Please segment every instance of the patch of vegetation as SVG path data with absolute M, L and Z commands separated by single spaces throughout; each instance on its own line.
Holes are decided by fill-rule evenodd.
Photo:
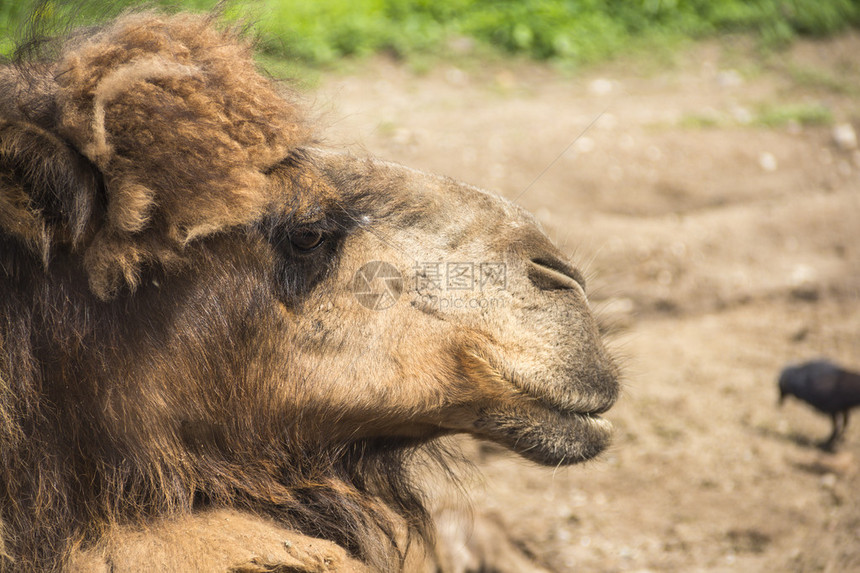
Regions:
M 131 6 L 156 6 L 173 11 L 185 9 L 195 11 L 209 10 L 216 4 L 215 0 L 116 0 L 109 2 L 90 0 L 0 0 L 0 55 L 8 55 L 17 44 L 20 37 L 37 38 L 43 35 L 50 36 L 65 31 L 70 25 L 79 26 L 92 24 L 114 17 Z M 238 14 L 235 1 L 225 12 L 228 17 Z
M 680 127 L 696 129 L 723 127 L 727 122 L 723 117 L 714 113 L 704 114 L 706 113 L 699 113 L 697 114 L 689 114 L 682 117 L 678 124 Z
M 797 86 L 826 91 L 832 93 L 843 95 L 856 95 L 860 94 L 860 87 L 850 80 L 856 78 L 855 74 L 847 74 L 843 76 L 837 76 L 830 72 L 810 67 L 791 66 L 788 70 L 789 75 Z
M 785 44 L 798 35 L 828 36 L 860 23 L 860 0 L 311 0 L 258 0 L 247 5 L 235 1 L 228 5 L 229 13 L 248 12 L 255 21 L 264 50 L 271 56 L 296 58 L 313 65 L 329 63 L 343 57 L 386 51 L 401 57 L 441 53 L 449 48 L 451 38 L 466 37 L 506 53 L 521 54 L 538 59 L 550 59 L 576 64 L 597 62 L 649 43 L 661 45 L 683 38 L 699 38 L 733 32 L 750 33 L 766 46 Z M 0 1 L 0 30 L 15 27 L 29 12 L 20 2 Z M 154 4 L 196 9 L 210 8 L 215 0 L 155 0 Z M 70 4 L 54 0 L 42 0 L 44 15 Z M 136 2 L 121 0 L 110 4 L 111 12 Z
M 827 106 L 817 104 L 771 105 L 765 105 L 761 107 L 754 119 L 753 124 L 768 127 L 783 127 L 792 124 L 798 124 L 802 126 L 814 126 L 831 125 L 833 121 L 833 113 Z
M 727 113 L 721 113 L 715 110 L 705 113 L 694 113 L 683 116 L 677 124 L 681 127 L 695 129 L 701 129 L 735 127 L 748 125 L 771 128 L 780 128 L 792 125 L 807 127 L 814 126 L 828 126 L 834 123 L 833 113 L 828 107 L 820 103 L 778 104 L 767 103 L 759 105 L 755 114 L 748 114 L 744 117 L 740 117 Z
M 554 59 L 582 64 L 603 60 L 624 52 L 643 40 L 661 44 L 674 39 L 703 37 L 730 32 L 752 33 L 766 46 L 785 44 L 797 35 L 828 36 L 860 23 L 860 3 L 856 0 L 419 0 L 318 0 L 312 3 L 301 0 L 264 1 L 261 29 L 269 50 L 315 62 L 327 62 L 343 56 L 385 50 L 401 56 L 438 51 L 445 48 L 445 40 L 455 36 L 470 37 L 508 53 L 523 54 L 538 59 Z

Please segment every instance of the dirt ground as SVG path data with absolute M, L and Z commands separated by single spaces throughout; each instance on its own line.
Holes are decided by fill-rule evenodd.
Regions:
M 310 95 L 326 126 L 326 143 L 451 176 L 501 193 L 534 212 L 549 234 L 588 272 L 590 295 L 625 369 L 625 393 L 608 417 L 617 428 L 613 448 L 588 465 L 557 469 L 538 468 L 492 446 L 471 446 L 484 479 L 475 494 L 476 512 L 498 515 L 511 537 L 551 571 L 860 571 L 860 421 L 849 427 L 838 453 L 825 453 L 815 446 L 830 433 L 830 421 L 796 401 L 777 408 L 776 377 L 785 364 L 825 356 L 860 370 L 860 152 L 847 141 L 837 145 L 833 128 L 846 122 L 860 132 L 860 34 L 823 42 L 804 42 L 783 53 L 763 57 L 739 39 L 699 45 L 653 63 L 646 54 L 573 75 L 532 63 L 444 63 L 423 74 L 384 58 L 324 76 Z M 804 125 L 804 110 L 830 110 L 830 124 Z M 767 112 L 783 111 L 784 121 L 763 125 Z

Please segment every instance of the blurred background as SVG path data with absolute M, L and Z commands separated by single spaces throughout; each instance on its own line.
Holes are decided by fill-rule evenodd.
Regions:
M 519 55 L 577 66 L 592 64 L 641 48 L 677 48 L 680 42 L 730 33 L 746 33 L 768 48 L 783 47 L 799 36 L 828 37 L 860 23 L 860 4 L 855 0 L 408 0 L 253 0 L 224 3 L 228 17 L 250 17 L 261 40 L 261 52 L 273 58 L 297 59 L 311 65 L 331 64 L 346 57 L 384 52 L 396 58 L 462 53 L 474 43 L 499 54 Z M 122 0 L 106 3 L 41 0 L 35 18 L 55 18 L 58 12 L 75 13 L 77 21 L 101 18 L 142 2 Z M 20 0 L 0 1 L 0 29 L 10 30 L 31 16 L 33 3 Z M 157 0 L 148 4 L 171 9 L 209 10 L 217 3 L 213 0 Z
M 293 78 L 318 121 L 323 144 L 449 175 L 503 194 L 532 211 L 550 235 L 588 274 L 590 297 L 625 368 L 625 395 L 608 416 L 617 428 L 614 447 L 600 459 L 581 468 L 539 469 L 492 446 L 463 442 L 485 478 L 473 484 L 476 516 L 499 524 L 500 540 L 548 571 L 860 571 L 860 420 L 849 426 L 842 441 L 829 450 L 821 447 L 831 431 L 830 419 L 796 399 L 777 407 L 779 372 L 788 364 L 824 357 L 860 371 L 860 149 L 860 1 L 854 0 L 497 0 L 270 0 L 226 5 L 226 18 L 249 20 L 259 39 L 260 63 L 274 75 Z M 86 22 L 107 12 L 46 2 L 31 17 L 19 1 L 0 0 L 0 53 L 10 53 L 18 26 L 29 18 L 50 23 L 67 12 Z M 192 1 L 170 5 L 207 10 L 213 2 Z

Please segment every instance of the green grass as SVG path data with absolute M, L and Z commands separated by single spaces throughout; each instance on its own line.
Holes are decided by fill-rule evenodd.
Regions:
M 860 83 L 857 81 L 860 77 L 857 73 L 852 71 L 843 75 L 837 76 L 832 72 L 810 67 L 792 66 L 788 68 L 788 74 L 797 86 L 806 88 L 819 90 L 835 94 L 855 96 L 860 95 Z
M 384 51 L 405 58 L 446 53 L 452 37 L 469 37 L 502 53 L 524 55 L 535 59 L 560 61 L 576 65 L 598 62 L 647 44 L 664 45 L 677 39 L 710 37 L 718 34 L 742 32 L 752 35 L 764 46 L 781 46 L 799 35 L 828 36 L 860 23 L 860 0 L 382 0 L 259 0 L 252 2 L 231 2 L 228 14 L 247 13 L 256 23 L 263 50 L 270 56 L 295 58 L 311 65 L 328 64 L 346 56 L 360 56 Z M 28 10 L 17 0 L 0 0 L 0 50 L 10 50 L 9 31 L 27 18 Z M 203 9 L 213 6 L 214 0 L 154 0 L 154 4 Z M 58 0 L 45 0 L 42 16 L 47 19 L 64 10 Z M 111 13 L 134 2 L 123 0 L 111 3 Z M 98 17 L 98 11 L 82 9 L 83 19 Z
M 791 125 L 796 125 L 805 127 L 820 126 L 828 126 L 834 123 L 833 113 L 828 107 L 820 103 L 764 103 L 757 106 L 755 113 L 750 116 L 748 121 L 742 122 L 728 114 L 716 112 L 708 114 L 688 114 L 681 118 L 678 126 L 691 129 L 704 129 L 738 127 L 747 125 L 752 126 L 771 128 L 782 128 Z
M 727 119 L 715 114 L 689 114 L 682 117 L 678 124 L 681 127 L 693 129 L 702 129 L 723 127 L 729 124 Z
M 680 38 L 701 38 L 729 32 L 752 33 L 764 46 L 773 47 L 787 43 L 798 35 L 828 36 L 860 23 L 860 0 L 452 0 L 282 0 L 263 2 L 261 29 L 267 51 L 323 64 L 344 56 L 384 51 L 406 57 L 412 54 L 445 51 L 445 39 L 455 36 L 466 36 L 506 53 L 519 54 L 542 60 L 551 59 L 583 64 L 605 60 L 644 43 L 664 44 Z
M 804 126 L 814 126 L 831 125 L 833 121 L 832 111 L 823 104 L 810 104 L 778 105 L 767 104 L 761 107 L 753 120 L 753 124 L 771 128 L 776 127 L 782 127 L 792 124 L 798 124 Z

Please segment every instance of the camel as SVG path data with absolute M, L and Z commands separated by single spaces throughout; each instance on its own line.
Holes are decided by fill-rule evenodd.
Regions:
M 321 148 L 298 97 L 256 69 L 250 41 L 214 16 L 143 11 L 70 33 L 0 66 L 0 485 L 0 571 L 386 571 L 409 570 L 410 548 L 432 539 L 428 513 L 409 465 L 416 455 L 445 464 L 437 438 L 461 433 L 497 443 L 538 464 L 560 466 L 591 460 L 609 445 L 612 425 L 602 416 L 619 396 L 619 370 L 603 341 L 589 306 L 584 278 L 524 209 L 488 191 L 395 164 Z

